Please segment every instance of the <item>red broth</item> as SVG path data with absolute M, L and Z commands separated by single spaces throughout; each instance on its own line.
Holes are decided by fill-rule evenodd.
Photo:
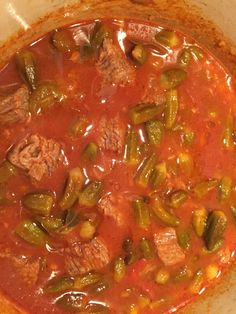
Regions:
M 49 33 L 25 49 L 33 53 L 37 65 L 38 79 L 33 91 L 27 83 L 14 56 L 0 72 L 0 90 L 3 95 L 0 101 L 0 155 L 2 162 L 0 173 L 0 208 L 1 212 L 0 229 L 0 288 L 7 297 L 30 313 L 129 313 L 167 313 L 175 311 L 194 299 L 217 281 L 228 268 L 234 259 L 236 244 L 235 212 L 236 200 L 235 184 L 236 174 L 234 119 L 236 95 L 230 75 L 214 57 L 192 39 L 176 31 L 163 31 L 162 27 L 135 21 L 104 20 L 100 22 L 111 30 L 91 48 L 99 24 L 89 21 L 67 27 L 56 32 L 64 32 L 72 45 L 63 50 L 53 40 L 55 32 Z M 6 160 L 14 165 L 14 160 L 9 157 L 16 144 L 33 134 L 53 140 L 61 146 L 61 157 L 49 175 L 45 174 L 37 181 L 29 168 L 15 164 L 14 173 L 6 176 Z M 23 121 L 5 124 L 2 102 L 24 84 L 28 87 L 30 115 Z M 28 193 L 41 193 L 53 196 L 53 205 L 48 216 L 62 224 L 55 228 L 47 231 L 42 222 L 44 218 L 23 202 Z M 44 81 L 56 82 L 64 97 L 49 99 L 50 106 L 41 112 L 32 112 L 32 96 Z M 60 205 L 69 171 L 79 167 L 83 174 L 83 185 L 73 191 L 75 199 L 67 209 Z M 29 237 L 19 232 L 19 225 L 27 219 L 48 239 L 42 246 L 29 243 Z M 84 189 L 93 181 L 102 184 L 103 189 L 91 206 L 81 201 Z M 186 76 L 176 84 L 176 79 L 172 79 L 170 87 L 164 86 L 161 78 L 167 69 L 177 69 Z M 138 143 L 132 142 L 134 160 L 127 160 L 127 131 L 131 128 Z M 91 160 L 85 161 L 83 153 L 90 142 L 95 144 L 97 150 Z M 145 104 L 140 118 L 142 123 L 134 123 L 131 107 L 137 112 L 138 104 Z M 147 130 L 150 120 L 157 122 L 152 129 L 155 137 L 162 133 L 161 140 L 153 143 Z M 73 134 L 73 124 L 86 118 L 86 128 L 78 134 Z M 158 184 L 153 186 L 155 165 L 161 165 L 163 177 Z M 153 109 L 162 104 L 161 109 L 146 120 L 147 104 Z M 151 156 L 156 161 L 140 176 L 144 164 Z M 140 65 L 133 52 L 135 47 L 145 54 Z M 202 217 L 197 223 L 201 230 L 196 231 L 196 215 L 202 213 Z M 111 44 L 111 50 L 103 48 L 105 40 Z M 42 107 L 45 95 L 37 101 L 37 106 Z M 55 283 L 62 278 L 67 278 L 60 285 L 55 288 Z M 180 57 L 184 51 L 186 59 L 181 64 Z M 74 215 L 68 218 L 68 211 Z M 102 48 L 105 55 L 101 58 Z

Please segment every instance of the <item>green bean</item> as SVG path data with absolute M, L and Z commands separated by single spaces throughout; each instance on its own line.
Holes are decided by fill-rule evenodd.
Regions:
M 152 154 L 144 160 L 141 164 L 135 177 L 135 182 L 142 187 L 147 187 L 149 183 L 150 178 L 156 162 L 156 155 L 154 154 Z
M 63 209 L 68 209 L 73 206 L 77 199 L 78 199 L 80 190 L 84 182 L 84 177 L 80 168 L 78 167 L 71 170 L 70 170 L 66 185 L 63 196 L 62 197 L 59 203 L 59 206 Z
M 153 119 L 158 115 L 164 111 L 165 105 L 164 103 L 159 104 L 151 103 L 142 103 L 130 109 L 129 112 L 130 118 L 133 124 L 137 125 L 149 121 Z
M 173 69 L 168 69 L 163 72 L 160 77 L 160 81 L 161 85 L 162 88 L 167 90 L 169 89 L 173 89 L 179 86 L 187 77 L 187 72 L 182 69 L 176 68 L 171 68 Z
M 49 284 L 42 290 L 46 293 L 54 293 L 63 292 L 69 289 L 73 288 L 74 284 L 74 280 L 72 278 L 68 277 L 59 277 L 61 278 L 57 278 L 50 281 Z
M 75 277 L 74 286 L 74 288 L 79 290 L 82 289 L 89 287 L 87 286 L 92 286 L 96 284 L 100 281 L 101 281 L 102 275 L 97 273 L 92 272 L 79 276 Z
M 202 269 L 198 270 L 195 274 L 193 279 L 189 287 L 189 290 L 191 294 L 199 294 L 202 288 L 204 278 L 204 274 L 202 270 L 200 270 Z
M 158 164 L 157 164 L 154 168 L 150 178 L 151 185 L 153 189 L 155 189 L 162 183 L 166 180 L 167 174 L 166 162 L 162 162 Z
M 135 220 L 137 224 L 140 228 L 146 229 L 150 224 L 150 214 L 148 205 L 141 199 L 137 199 L 133 201 L 133 205 L 134 213 Z
M 55 102 L 59 102 L 63 100 L 64 96 L 61 91 L 57 83 L 51 82 L 44 82 L 40 84 L 39 84 L 35 90 L 32 93 L 30 97 L 29 104 L 30 110 L 32 114 L 37 114 L 45 111 L 51 108 Z
M 190 250 L 192 245 L 191 243 L 191 239 L 189 233 L 185 231 L 178 234 L 178 242 L 180 246 L 181 247 L 185 250 Z
M 229 177 L 226 176 L 222 178 L 219 185 L 219 198 L 221 202 L 227 201 L 230 197 L 232 189 L 232 179 Z
M 207 219 L 208 215 L 206 209 L 204 208 L 200 208 L 202 209 L 195 210 L 193 214 L 192 220 L 192 224 L 195 232 L 198 237 L 202 237 L 204 235 L 206 228 L 207 223 Z
M 146 122 L 146 129 L 149 142 L 151 144 L 158 146 L 160 145 L 163 134 L 164 127 L 162 122 L 161 122 L 157 120 L 153 120 Z
M 125 253 L 125 255 L 124 260 L 126 265 L 129 265 L 133 263 L 137 260 L 137 254 L 136 250 L 134 246 L 133 240 L 129 238 L 128 238 L 124 240 L 123 243 L 122 247 Z
M 169 205 L 174 208 L 178 208 L 184 204 L 188 198 L 188 195 L 186 191 L 182 190 L 176 190 L 178 191 L 171 192 L 169 196 Z
M 170 48 L 173 48 L 179 45 L 180 40 L 177 34 L 173 31 L 166 30 L 162 30 L 156 34 L 155 37 L 156 41 L 161 44 Z
M 189 50 L 185 49 L 183 49 L 178 56 L 178 64 L 182 65 L 183 66 L 188 66 L 189 62 L 190 64 L 191 56 L 191 52 L 190 54 Z
M 69 230 L 74 227 L 80 222 L 80 218 L 77 212 L 72 208 L 64 211 L 64 216 L 63 214 L 64 221 L 63 230 L 61 230 L 65 233 Z
M 144 46 L 140 44 L 136 44 L 131 53 L 133 58 L 138 64 L 142 65 L 146 62 L 147 58 L 147 52 Z
M 37 220 L 40 224 L 46 231 L 50 233 L 51 232 L 55 232 L 59 230 L 63 227 L 63 219 L 59 218 L 51 217 L 37 217 Z
M 199 198 L 203 198 L 205 196 L 211 191 L 218 185 L 218 180 L 216 179 L 211 179 L 207 180 L 197 183 L 193 189 L 194 194 Z
M 22 203 L 25 207 L 31 211 L 33 215 L 47 217 L 49 216 L 54 204 L 54 198 L 52 193 L 48 192 L 43 192 L 45 193 L 39 192 L 33 192 L 35 193 L 30 193 L 25 195 L 22 200 Z
M 82 154 L 82 156 L 83 160 L 84 160 L 91 163 L 95 162 L 97 158 L 98 152 L 98 147 L 95 143 L 91 142 L 85 147 L 85 148 Z
M 192 272 L 187 265 L 185 265 L 181 267 L 173 274 L 173 280 L 176 284 L 177 283 L 187 280 L 192 277 Z
M 94 51 L 98 50 L 102 45 L 105 38 L 113 39 L 113 31 L 106 25 L 99 22 L 95 25 L 93 32 L 90 43 Z
M 227 149 L 232 149 L 234 146 L 233 134 L 234 132 L 234 117 L 230 114 L 227 118 L 224 128 L 223 133 L 223 139 L 222 137 L 223 146 Z
M 81 193 L 80 194 L 79 199 L 79 203 L 81 206 L 92 207 L 96 205 L 101 197 L 103 190 L 104 186 L 102 182 L 98 181 L 93 181 L 89 183 L 88 183 Z
M 167 97 L 165 113 L 165 126 L 169 131 L 173 127 L 176 121 L 179 108 L 179 101 L 178 94 L 177 90 L 173 89 L 172 89 L 168 91 L 167 92 Z
M 12 176 L 16 176 L 17 174 L 17 170 L 10 162 L 6 161 L 5 161 L 1 164 L 0 169 L 0 184 L 2 184 L 8 181 Z
M 202 49 L 200 47 L 196 46 L 190 46 L 189 49 L 190 53 L 193 55 L 196 60 L 200 60 L 204 58 L 204 54 Z
M 86 298 L 87 298 L 83 293 L 79 292 L 68 292 L 57 298 L 55 303 L 60 307 L 66 310 L 71 311 L 79 311 L 79 313 L 83 312 L 85 308 L 87 302 Z
M 173 227 L 177 227 L 180 223 L 179 219 L 175 216 L 166 210 L 161 202 L 158 197 L 154 197 L 156 198 L 152 199 L 151 206 L 153 212 L 156 217 L 163 223 L 168 226 Z
M 63 53 L 69 52 L 73 51 L 77 49 L 75 41 L 71 32 L 71 31 L 62 29 L 64 30 L 58 30 L 55 32 L 54 33 L 52 37 L 52 42 L 55 47 L 59 51 Z
M 114 279 L 116 282 L 120 282 L 124 277 L 126 272 L 126 266 L 124 261 L 125 260 L 120 257 L 121 258 L 116 259 L 114 265 Z
M 78 313 L 83 314 L 106 314 L 110 313 L 110 309 L 107 306 L 100 304 L 91 303 L 82 311 Z
M 206 248 L 210 251 L 214 250 L 215 246 L 219 241 L 223 239 L 223 235 L 226 228 L 227 222 L 227 218 L 223 211 L 216 210 L 212 212 L 211 212 L 208 218 L 207 223 L 206 230 L 204 235 L 205 245 L 206 243 Z
M 76 138 L 83 135 L 84 134 L 86 130 L 89 125 L 88 118 L 82 115 L 77 119 L 76 120 L 71 126 L 70 131 L 70 135 L 75 138 Z
M 150 240 L 146 239 L 147 238 L 142 238 L 140 241 L 140 249 L 142 257 L 146 259 L 152 259 L 154 257 L 154 253 L 153 246 Z
M 46 244 L 47 240 L 47 235 L 34 221 L 27 219 L 25 220 L 24 220 L 17 226 L 16 230 L 16 234 L 24 240 L 29 243 L 33 245 L 39 246 L 43 246 Z
M 184 175 L 186 175 L 190 176 L 192 174 L 194 167 L 194 163 L 191 155 L 188 153 L 182 152 L 184 153 L 180 153 L 178 157 L 178 161 L 179 167 L 181 171 Z
M 36 59 L 34 53 L 28 50 L 23 50 L 16 54 L 16 59 L 17 67 L 22 77 L 26 82 L 32 90 L 35 90 L 37 86 L 38 82 L 38 78 L 37 67 Z
M 139 141 L 138 136 L 134 129 L 132 127 L 130 128 L 129 128 L 126 140 L 125 149 L 125 161 L 129 164 L 134 165 L 138 163 L 140 159 L 139 148 Z
M 149 143 L 145 142 L 143 142 L 140 147 L 139 150 L 139 152 L 142 157 L 146 157 L 150 155 L 151 151 L 151 148 Z

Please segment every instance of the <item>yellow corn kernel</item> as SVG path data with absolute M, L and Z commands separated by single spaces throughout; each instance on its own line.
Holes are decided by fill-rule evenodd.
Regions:
M 89 221 L 84 221 L 81 225 L 80 232 L 79 234 L 81 238 L 85 239 L 86 240 L 91 240 L 93 238 L 96 231 L 96 229 L 94 225 Z
M 213 279 L 217 278 L 217 277 L 219 273 L 219 269 L 217 265 L 215 264 L 209 264 L 206 268 L 206 276 L 208 280 L 215 280 Z
M 138 302 L 141 309 L 148 307 L 150 304 L 151 300 L 147 297 L 140 295 L 138 299 Z
M 170 277 L 170 275 L 168 271 L 164 269 L 160 269 L 157 273 L 155 277 L 155 281 L 157 284 L 161 284 L 162 285 L 167 283 Z

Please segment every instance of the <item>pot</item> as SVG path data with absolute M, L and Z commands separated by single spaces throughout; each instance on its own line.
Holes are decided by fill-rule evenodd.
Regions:
M 120 18 L 129 17 L 159 22 L 168 26 L 173 26 L 195 37 L 199 42 L 203 44 L 217 56 L 226 67 L 234 74 L 236 61 L 236 49 L 233 44 L 236 43 L 236 21 L 235 16 L 236 2 L 231 0 L 214 0 L 210 1 L 204 0 L 190 0 L 188 1 L 180 0 L 109 0 L 105 1 L 99 0 L 39 0 L 35 1 L 29 0 L 0 0 L 0 29 L 5 31 L 0 33 L 0 44 L 1 50 L 0 65 L 3 65 L 10 56 L 16 51 L 27 44 L 38 38 L 45 33 L 60 26 L 85 19 L 103 17 L 113 17 Z M 201 297 L 193 304 L 182 310 L 182 313 L 189 314 L 199 313 L 216 314 L 234 314 L 236 305 L 236 270 L 233 265 L 230 271 L 224 277 L 219 284 Z M 26 313 L 21 309 L 17 308 L 2 295 L 0 298 L 0 313 L 5 314 Z

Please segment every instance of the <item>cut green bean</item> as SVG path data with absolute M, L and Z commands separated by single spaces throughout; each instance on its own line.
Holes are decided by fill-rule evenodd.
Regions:
M 174 282 L 177 283 L 187 280 L 192 277 L 192 272 L 187 265 L 184 266 L 179 268 L 173 275 L 173 277 L 172 277 Z
M 88 183 L 81 193 L 80 194 L 79 199 L 79 203 L 81 206 L 92 207 L 98 204 L 99 199 L 100 200 L 103 190 L 104 187 L 102 182 L 98 181 L 93 181 L 89 183 Z
M 43 246 L 46 244 L 47 240 L 47 236 L 45 232 L 37 225 L 37 223 L 28 219 L 26 219 L 19 224 L 16 229 L 16 234 L 24 240 L 29 243 L 33 245 L 39 246 Z
M 63 226 L 64 223 L 62 218 L 48 217 L 37 217 L 37 220 L 40 224 L 46 231 L 50 233 L 51 232 L 56 232 L 60 230 Z
M 223 139 L 222 137 L 223 146 L 227 149 L 232 149 L 234 146 L 233 134 L 234 130 L 234 117 L 231 115 L 230 114 L 227 118 L 224 128 L 223 133 Z
M 64 96 L 56 82 L 44 82 L 37 86 L 37 87 L 32 93 L 30 97 L 29 104 L 30 110 L 32 114 L 37 114 L 45 111 L 51 108 L 55 102 L 59 102 L 63 100 Z
M 223 211 L 216 210 L 216 211 L 211 212 L 208 218 L 207 223 L 206 230 L 204 235 L 205 245 L 206 243 L 206 248 L 210 251 L 214 250 L 215 247 L 218 242 L 223 239 L 223 235 L 226 228 L 227 222 L 227 218 Z
M 68 311 L 78 312 L 79 310 L 79 313 L 83 312 L 87 303 L 87 298 L 84 293 L 78 292 L 67 292 L 69 293 L 64 293 L 63 295 L 56 299 L 56 304 L 61 308 Z
M 133 58 L 138 64 L 142 65 L 146 62 L 147 58 L 147 52 L 144 46 L 140 44 L 136 44 L 131 53 Z
M 32 90 L 35 90 L 37 86 L 38 80 L 37 66 L 36 59 L 34 53 L 28 50 L 23 50 L 16 54 L 16 61 L 18 69 L 22 77 L 26 82 Z
M 202 271 L 201 269 L 196 272 L 190 285 L 189 288 L 190 293 L 195 295 L 200 293 L 201 290 L 203 285 L 204 276 L 203 269 Z
M 204 234 L 206 229 L 208 214 L 205 208 L 200 208 L 202 209 L 195 210 L 193 214 L 192 220 L 192 224 L 195 232 L 198 237 L 202 237 Z
M 151 185 L 153 189 L 155 189 L 166 180 L 167 174 L 167 170 L 166 163 L 164 162 L 160 162 L 162 163 L 157 164 L 154 168 L 150 178 Z
M 130 118 L 133 124 L 137 125 L 149 121 L 153 119 L 164 111 L 165 105 L 164 103 L 159 104 L 151 103 L 142 103 L 130 109 L 129 112 Z
M 88 121 L 87 117 L 86 117 L 82 115 L 77 119 L 75 120 L 71 126 L 70 131 L 69 131 L 71 136 L 75 138 L 76 138 L 83 135 L 84 134 L 86 130 L 89 125 L 89 121 Z
M 137 260 L 137 254 L 136 250 L 134 246 L 133 240 L 129 238 L 128 238 L 124 240 L 122 247 L 125 253 L 125 255 L 124 260 L 126 265 L 129 265 L 133 263 Z
M 173 69 L 168 69 L 163 72 L 160 77 L 160 81 L 161 85 L 162 88 L 167 90 L 176 88 L 177 87 L 187 78 L 187 72 L 182 69 L 176 68 L 171 68 Z
M 161 202 L 158 197 L 154 197 L 156 198 L 152 199 L 151 207 L 154 214 L 161 222 L 167 226 L 173 227 L 177 227 L 180 223 L 179 219 L 174 215 L 169 212 L 164 208 L 162 203 Z
M 115 259 L 114 268 L 114 279 L 116 282 L 120 282 L 124 277 L 126 272 L 126 266 L 124 261 L 125 260 L 121 258 L 121 257 L 116 260 Z
M 171 192 L 169 196 L 169 202 L 168 202 L 170 206 L 174 208 L 178 208 L 184 204 L 188 198 L 188 193 L 186 191 L 182 190 L 176 190 L 178 191 Z
M 62 278 L 57 278 L 50 281 L 48 285 L 43 289 L 45 293 L 54 293 L 63 292 L 72 288 L 73 288 L 74 282 L 74 281 L 72 278 L 68 277 L 60 277 Z
M 75 277 L 74 286 L 74 288 L 79 290 L 81 289 L 88 288 L 86 287 L 91 286 L 97 284 L 102 278 L 101 274 L 91 272 L 80 276 Z
M 140 228 L 146 229 L 150 224 L 150 214 L 148 205 L 141 199 L 137 199 L 133 201 L 134 215 L 135 220 L 137 224 Z
M 153 170 L 156 163 L 156 156 L 157 155 L 153 154 L 152 155 L 148 157 L 144 160 L 139 168 L 137 173 L 135 177 L 135 182 L 142 187 L 147 187 L 149 183 L 150 178 Z
M 155 37 L 156 41 L 161 44 L 170 48 L 173 48 L 179 45 L 180 41 L 180 40 L 176 32 L 167 30 L 162 30 L 156 34 Z
M 138 136 L 135 130 L 131 127 L 130 127 L 127 135 L 125 149 L 125 160 L 128 164 L 135 165 L 139 162 L 140 158 L 139 149 L 139 141 Z
M 49 216 L 51 211 L 54 204 L 54 199 L 53 194 L 48 192 L 44 193 L 40 192 L 30 193 L 25 195 L 22 200 L 22 204 L 28 209 L 32 212 L 33 215 L 47 217 Z
M 222 178 L 219 185 L 219 200 L 222 202 L 227 201 L 230 197 L 232 189 L 232 179 L 229 177 L 226 176 Z
M 178 56 L 178 64 L 182 65 L 183 66 L 188 66 L 189 62 L 190 64 L 191 56 L 191 52 L 190 54 L 189 50 L 185 49 L 183 49 Z
M 63 227 L 62 232 L 66 233 L 67 231 L 76 226 L 80 221 L 79 213 L 72 208 L 70 209 L 65 210 L 63 214 L 64 218 L 64 223 Z
M 218 185 L 218 180 L 216 179 L 210 179 L 208 180 L 207 180 L 197 183 L 193 189 L 194 194 L 199 198 L 203 198 L 204 197 Z
M 52 42 L 55 47 L 58 50 L 63 53 L 69 52 L 73 51 L 77 49 L 75 41 L 71 32 L 72 31 L 66 30 L 58 30 L 53 34 L 52 38 Z
M 4 161 L 0 166 L 0 184 L 2 184 L 8 181 L 12 176 L 16 176 L 17 174 L 18 173 L 16 168 L 10 162 L 6 161 Z
M 188 153 L 187 153 L 184 152 L 179 154 L 177 162 L 178 162 L 181 173 L 185 175 L 190 176 L 192 174 L 194 167 L 194 163 L 191 155 Z
M 71 170 L 70 170 L 65 189 L 64 193 L 59 203 L 59 206 L 63 209 L 68 209 L 73 206 L 77 199 L 78 199 L 80 190 L 82 186 L 84 183 L 84 177 L 80 168 L 78 167 Z
M 180 246 L 181 247 L 185 250 L 190 250 L 192 245 L 191 243 L 191 239 L 189 233 L 185 231 L 178 234 L 178 242 Z
M 88 162 L 93 163 L 96 161 L 98 153 L 98 147 L 95 143 L 91 142 L 85 147 L 85 148 L 82 154 L 83 161 L 84 160 Z
M 152 121 L 148 121 L 145 126 L 146 126 L 146 130 L 148 138 L 149 143 L 154 145 L 159 146 L 160 145 L 163 134 L 164 127 L 162 122 L 161 122 L 157 120 L 150 120 Z
M 152 259 L 154 256 L 154 251 L 153 246 L 150 240 L 146 239 L 147 238 L 142 238 L 140 241 L 140 249 L 142 257 L 146 259 Z
M 114 36 L 113 33 L 112 29 L 111 29 L 106 25 L 99 22 L 95 25 L 93 32 L 90 43 L 91 43 L 91 47 L 92 47 L 94 51 L 97 51 L 102 45 L 105 38 L 113 39 Z
M 167 97 L 165 113 L 165 126 L 169 131 L 173 127 L 176 121 L 179 108 L 179 101 L 178 94 L 177 90 L 173 89 L 172 89 L 168 91 L 167 92 Z
M 110 309 L 108 309 L 110 308 L 102 304 L 100 304 L 90 303 L 90 304 L 86 306 L 86 307 L 82 312 L 81 310 L 80 314 L 106 314 L 111 313 Z

